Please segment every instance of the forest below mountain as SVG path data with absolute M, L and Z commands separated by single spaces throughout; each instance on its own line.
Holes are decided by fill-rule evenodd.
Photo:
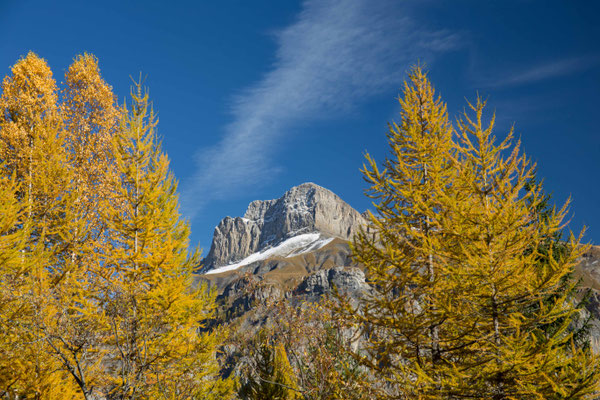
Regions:
M 189 248 L 190 225 L 179 213 L 177 183 L 156 133 L 157 118 L 142 80 L 134 81 L 129 100 L 121 104 L 101 76 L 96 57 L 86 54 L 75 57 L 59 86 L 46 61 L 32 52 L 17 61 L 2 83 L 0 105 L 0 399 L 594 399 L 599 395 L 600 363 L 590 344 L 589 315 L 583 310 L 588 297 L 573 274 L 588 246 L 576 235 L 564 235 L 569 206 L 554 207 L 535 173 L 535 165 L 522 154 L 511 130 L 498 141 L 493 132 L 495 115 L 487 115 L 482 98 L 466 104 L 467 110 L 452 121 L 422 67 L 411 68 L 401 92 L 399 122 L 388 125 L 389 156 L 379 162 L 367 154 L 362 173 L 375 208 L 372 212 L 348 216 L 348 236 L 351 258 L 359 267 L 369 288 L 349 293 L 335 287 L 325 296 L 295 301 L 267 294 L 249 299 L 241 308 L 255 307 L 252 315 L 244 317 L 197 274 L 202 268 L 199 250 Z M 240 280 L 248 291 L 261 285 L 251 272 Z M 209 260 L 226 260 L 231 249 L 212 250 Z M 235 245 L 250 254 L 253 237 L 245 237 Z M 331 272 L 350 280 L 341 269 Z

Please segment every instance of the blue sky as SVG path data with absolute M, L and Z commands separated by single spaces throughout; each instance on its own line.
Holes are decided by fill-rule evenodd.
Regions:
M 479 92 L 497 114 L 497 133 L 501 138 L 513 123 L 527 154 L 538 163 L 539 174 L 559 205 L 571 194 L 572 230 L 588 225 L 586 240 L 600 244 L 600 128 L 595 119 L 600 109 L 600 25 L 596 20 L 600 7 L 593 1 L 521 1 L 351 0 L 287 1 L 240 0 L 202 1 L 66 1 L 0 0 L 0 72 L 3 77 L 19 57 L 33 50 L 48 61 L 58 81 L 75 55 L 89 51 L 99 58 L 103 76 L 112 85 L 121 102 L 128 94 L 131 76 L 143 72 L 160 119 L 159 130 L 174 173 L 179 180 L 183 214 L 192 221 L 192 241 L 208 251 L 214 227 L 225 215 L 241 216 L 250 200 L 276 198 L 291 187 L 309 180 L 332 190 L 361 212 L 370 206 L 359 170 L 367 150 L 379 161 L 387 154 L 386 123 L 397 118 L 399 88 L 409 66 L 419 61 L 428 65 L 432 81 L 454 117 Z

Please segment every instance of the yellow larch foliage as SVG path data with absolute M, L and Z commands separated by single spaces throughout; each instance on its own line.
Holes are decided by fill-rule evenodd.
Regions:
M 12 178 L 0 177 L 0 184 L 0 327 L 0 389 L 0 393 L 5 397 L 21 394 L 24 388 L 23 374 L 29 372 L 20 357 L 24 345 L 20 340 L 19 323 L 21 315 L 29 311 L 27 305 L 23 300 L 28 290 L 28 275 L 35 269 L 34 265 L 38 261 L 29 253 L 24 253 L 27 246 L 28 233 L 23 224 L 23 211 L 16 197 L 17 186 Z
M 349 319 L 365 329 L 369 336 L 361 361 L 373 370 L 375 374 L 390 385 L 381 385 L 380 397 L 396 398 L 400 392 L 411 396 L 409 389 L 418 375 L 425 372 L 432 386 L 438 385 L 441 378 L 437 371 L 442 357 L 442 337 L 447 320 L 444 310 L 445 296 L 439 269 L 438 244 L 440 237 L 440 216 L 443 210 L 439 192 L 451 187 L 454 174 L 452 163 L 454 151 L 453 130 L 448 118 L 446 106 L 435 94 L 425 72 L 419 67 L 415 67 L 410 72 L 399 101 L 401 106 L 401 121 L 390 125 L 388 136 L 391 155 L 384 162 L 382 171 L 368 154 L 368 165 L 363 168 L 364 177 L 369 186 L 368 196 L 376 200 L 376 214 L 369 213 L 369 229 L 356 236 L 352 251 L 356 261 L 366 266 L 366 275 L 375 290 L 364 299 L 361 313 L 347 307 L 345 313 Z
M 27 207 L 27 217 L 39 220 L 43 224 L 53 224 L 56 216 L 59 212 L 57 199 L 65 186 L 66 172 L 64 153 L 61 148 L 62 140 L 60 136 L 61 122 L 57 100 L 57 86 L 47 62 L 30 52 L 26 57 L 19 60 L 12 69 L 12 74 L 4 79 L 0 99 L 0 157 L 4 163 L 5 173 L 9 175 L 14 173 L 21 190 L 20 198 Z M 37 235 L 55 233 L 51 231 L 41 232 L 48 227 L 36 224 L 35 229 Z
M 81 198 L 79 202 L 97 207 L 98 199 L 103 197 L 107 190 L 107 183 L 110 179 L 112 165 L 111 146 L 111 139 L 117 126 L 119 112 L 112 89 L 101 77 L 97 58 L 90 54 L 86 53 L 75 58 L 65 74 L 65 87 L 63 91 L 63 97 L 62 112 L 65 123 L 66 145 L 70 159 L 69 164 L 75 171 L 75 179 Z
M 586 246 L 572 237 L 564 254 L 556 255 L 544 245 L 549 237 L 554 237 L 563 227 L 567 206 L 555 211 L 547 218 L 538 218 L 537 210 L 545 199 L 540 185 L 524 190 L 533 175 L 533 167 L 512 143 L 512 132 L 497 145 L 493 134 L 494 118 L 486 128 L 482 121 L 484 102 L 469 105 L 476 115 L 473 119 L 467 112 L 458 122 L 458 134 L 454 137 L 442 102 L 433 100 L 433 90 L 419 67 L 409 73 L 409 84 L 405 85 L 400 125 L 393 125 L 388 135 L 392 156 L 384 162 L 385 170 L 381 171 L 369 156 L 369 167 L 363 170 L 378 214 L 371 214 L 369 230 L 358 235 L 353 248 L 355 259 L 364 265 L 373 290 L 362 299 L 359 311 L 345 305 L 344 317 L 363 330 L 364 351 L 355 352 L 355 357 L 376 375 L 378 398 L 403 399 L 587 399 L 598 395 L 598 360 L 588 349 L 574 346 L 570 315 L 580 311 L 569 297 L 572 291 L 563 283 Z M 561 325 L 551 331 L 544 328 L 561 320 Z
M 155 131 L 157 121 L 148 101 L 148 94 L 142 90 L 141 83 L 137 83 L 132 93 L 131 108 L 124 108 L 119 127 L 113 141 L 113 150 L 118 173 L 105 208 L 111 247 L 103 264 L 106 282 L 105 306 L 111 329 L 110 341 L 106 344 L 111 348 L 111 361 L 107 368 L 111 378 L 111 395 L 124 399 L 144 398 L 155 399 L 190 399 L 194 398 L 225 399 L 232 395 L 233 381 L 218 378 L 219 367 L 216 360 L 216 348 L 224 339 L 219 331 L 205 331 L 202 326 L 214 311 L 214 294 L 204 286 L 193 288 L 193 269 L 199 265 L 199 253 L 188 254 L 189 226 L 179 215 L 175 180 L 169 171 L 168 158 L 161 150 Z
M 51 296 L 48 305 L 54 312 L 44 325 L 47 341 L 53 354 L 78 385 L 85 399 L 91 398 L 104 387 L 107 381 L 104 361 L 108 351 L 103 345 L 110 330 L 102 304 L 102 276 L 98 271 L 103 268 L 102 253 L 108 246 L 101 208 L 103 199 L 109 192 L 109 186 L 114 167 L 111 154 L 111 140 L 116 127 L 118 114 L 113 93 L 100 75 L 97 59 L 93 55 L 86 54 L 76 57 L 66 73 L 61 116 L 63 120 L 64 147 L 71 179 L 63 191 L 65 202 L 64 217 L 67 222 L 61 232 L 62 246 L 53 268 L 54 276 Z
M 45 338 L 44 323 L 54 312 L 46 303 L 50 295 L 52 268 L 61 244 L 61 233 L 64 228 L 65 197 L 62 192 L 69 182 L 69 174 L 62 145 L 60 113 L 57 104 L 56 83 L 46 62 L 32 52 L 13 65 L 11 76 L 4 78 L 0 100 L 0 157 L 2 164 L 2 175 L 13 179 L 16 186 L 14 195 L 20 207 L 20 221 L 14 228 L 15 232 L 22 230 L 26 237 L 21 256 L 24 270 L 22 286 L 14 303 L 19 312 L 10 316 L 12 334 L 2 339 L 10 341 L 4 345 L 13 347 L 12 358 L 0 360 L 5 366 L 9 364 L 15 378 L 10 384 L 20 397 L 34 397 L 48 399 L 74 398 L 73 387 L 57 361 L 49 352 Z
M 349 353 L 352 343 L 352 332 L 338 317 L 335 312 L 336 305 L 328 300 L 323 300 L 317 303 L 304 303 L 298 308 L 285 302 L 278 303 L 273 333 L 285 346 L 288 350 L 288 359 L 295 372 L 296 386 L 304 398 L 327 400 L 363 400 L 373 398 L 374 394 L 369 392 L 367 382 L 369 378 L 365 372 Z
M 288 358 L 288 356 L 284 346 L 282 343 L 277 343 L 274 347 L 274 357 L 275 369 L 280 376 L 280 382 L 288 388 L 289 392 L 288 399 L 299 399 L 300 397 L 298 387 L 293 369 Z
M 446 398 L 525 399 L 588 399 L 598 395 L 599 360 L 589 349 L 575 348 L 570 315 L 580 311 L 569 296 L 572 291 L 563 282 L 587 247 L 572 235 L 564 253 L 556 257 L 551 246 L 547 253 L 541 251 L 547 238 L 555 236 L 563 227 L 568 204 L 554 210 L 548 218 L 539 219 L 536 210 L 545 199 L 540 185 L 525 191 L 525 185 L 533 175 L 535 167 L 525 156 L 519 154 L 519 143 L 513 146 L 513 130 L 498 145 L 493 134 L 494 116 L 486 127 L 483 122 L 484 103 L 479 97 L 475 104 L 468 104 L 474 115 L 465 112 L 459 122 L 459 149 L 456 162 L 457 178 L 453 185 L 459 190 L 447 191 L 444 208 L 448 211 L 440 227 L 446 236 L 439 254 L 442 260 L 448 288 L 454 295 L 447 312 L 458 322 L 448 347 L 461 349 L 448 355 L 445 360 L 451 368 L 440 392 Z M 553 332 L 544 331 L 543 327 L 560 319 L 563 323 Z

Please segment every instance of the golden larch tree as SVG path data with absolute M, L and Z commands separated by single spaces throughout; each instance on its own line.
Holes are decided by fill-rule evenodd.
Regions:
M 494 116 L 486 127 L 483 122 L 484 103 L 479 97 L 475 104 L 468 104 L 474 115 L 465 112 L 458 122 L 459 144 L 456 162 L 457 178 L 454 184 L 458 190 L 447 191 L 444 208 L 447 212 L 440 226 L 446 238 L 439 252 L 448 289 L 453 295 L 451 314 L 459 315 L 463 322 L 457 328 L 453 346 L 461 349 L 445 360 L 452 369 L 439 393 L 445 398 L 526 399 L 591 399 L 598 395 L 599 362 L 589 349 L 575 346 L 571 322 L 580 307 L 570 298 L 575 281 L 565 281 L 587 246 L 572 236 L 559 255 L 553 254 L 554 248 L 546 246 L 548 238 L 554 237 L 563 228 L 568 202 L 560 209 L 555 209 L 544 218 L 539 218 L 538 210 L 546 199 L 540 185 L 526 187 L 533 176 L 536 167 L 524 156 L 519 154 L 519 143 L 512 145 L 513 130 L 498 145 L 493 134 Z M 552 331 L 545 328 L 559 321 Z
M 70 159 L 69 164 L 75 171 L 76 190 L 78 190 L 80 207 L 87 206 L 92 212 L 98 208 L 99 200 L 107 193 L 112 167 L 111 140 L 117 125 L 119 112 L 112 89 L 101 76 L 97 58 L 90 54 L 86 53 L 75 58 L 65 74 L 65 87 L 63 91 L 63 97 L 62 112 L 65 123 L 66 145 Z M 90 218 L 91 221 L 100 221 L 100 218 Z
M 114 95 L 110 87 L 101 77 L 97 59 L 88 53 L 76 57 L 65 74 L 65 85 L 61 109 L 63 118 L 64 146 L 70 170 L 70 182 L 63 190 L 68 203 L 63 214 L 68 222 L 62 232 L 63 247 L 60 254 L 56 256 L 55 277 L 50 302 L 56 314 L 45 325 L 46 339 L 54 355 L 77 384 L 86 399 L 91 397 L 106 384 L 106 367 L 103 362 L 107 351 L 103 345 L 110 329 L 101 303 L 102 291 L 102 251 L 107 248 L 108 242 L 102 210 L 103 199 L 109 192 L 111 178 L 114 174 L 111 139 L 116 128 L 118 113 Z
M 539 218 L 538 211 L 544 199 L 541 186 L 524 187 L 533 175 L 533 166 L 511 144 L 512 132 L 498 145 L 492 134 L 494 120 L 485 128 L 482 123 L 483 101 L 470 106 L 475 112 L 474 119 L 465 113 L 459 121 L 456 141 L 441 104 L 413 94 L 430 84 L 417 67 L 410 73 L 402 102 L 402 124 L 393 126 L 388 136 L 393 156 L 385 161 L 385 170 L 380 171 L 372 158 L 363 172 L 376 202 L 377 215 L 370 214 L 370 231 L 359 234 L 353 247 L 355 259 L 365 265 L 373 291 L 362 299 L 359 311 L 346 307 L 345 316 L 362 329 L 365 348 L 354 355 L 379 378 L 378 398 L 453 399 L 584 399 L 597 394 L 598 374 L 597 358 L 587 349 L 573 345 L 572 317 L 579 309 L 570 299 L 571 289 L 565 287 L 565 278 L 585 248 L 573 237 L 559 256 L 544 244 L 562 228 L 567 207 L 554 211 L 546 218 Z M 440 136 L 433 127 L 447 127 Z
M 68 178 L 65 156 L 62 146 L 63 138 L 60 134 L 62 123 L 59 110 L 56 82 L 46 61 L 33 53 L 29 53 L 26 57 L 19 60 L 12 68 L 12 74 L 4 79 L 0 99 L 0 157 L 4 164 L 5 172 L 9 175 L 14 173 L 17 181 L 20 185 L 20 198 L 27 208 L 27 217 L 37 221 L 33 234 L 39 236 L 56 234 L 52 227 L 61 219 L 57 216 L 61 211 L 60 195 Z
M 16 350 L 13 360 L 2 360 L 12 364 L 12 368 L 19 368 L 18 381 L 13 383 L 22 390 L 18 395 L 49 399 L 60 398 L 73 398 L 72 387 L 57 362 L 49 353 L 44 330 L 45 321 L 51 319 L 54 311 L 46 302 L 50 297 L 56 257 L 63 245 L 62 236 L 66 222 L 64 215 L 68 199 L 63 193 L 69 182 L 69 172 L 63 147 L 62 126 L 57 100 L 57 88 L 50 69 L 45 60 L 30 52 L 12 67 L 11 74 L 4 79 L 0 99 L 0 160 L 2 164 L 2 176 L 12 178 L 16 186 L 14 195 L 22 209 L 20 222 L 14 229 L 26 229 L 26 242 L 21 250 L 23 266 L 27 266 L 29 258 L 37 260 L 24 274 L 25 285 L 18 298 L 20 311 L 11 322 L 17 333 L 8 337 L 16 340 L 11 344 Z
M 452 140 L 453 129 L 449 121 L 445 104 L 436 95 L 423 69 L 415 66 L 410 72 L 408 80 L 404 85 L 399 124 L 390 124 L 388 136 L 391 155 L 383 163 L 384 170 L 367 154 L 368 163 L 363 170 L 364 178 L 370 186 L 367 195 L 375 200 L 376 213 L 368 215 L 369 229 L 356 236 L 353 246 L 353 253 L 356 261 L 366 266 L 366 275 L 374 290 L 363 298 L 360 313 L 347 306 L 344 314 L 364 330 L 367 339 L 360 360 L 387 384 L 380 386 L 379 397 L 397 398 L 400 394 L 412 396 L 416 376 L 428 376 L 427 385 L 434 388 L 439 386 L 442 375 L 440 371 L 444 351 L 444 329 L 450 322 L 444 312 L 447 298 L 444 294 L 443 280 L 439 270 L 438 245 L 440 239 L 439 218 L 443 211 L 439 191 L 451 188 L 455 173 L 452 167 L 454 144 Z M 417 386 L 426 384 L 420 381 Z
M 192 398 L 227 399 L 232 393 L 233 381 L 219 379 L 216 349 L 223 339 L 218 332 L 201 329 L 214 310 L 214 295 L 204 286 L 193 289 L 193 269 L 199 265 L 198 253 L 188 254 L 189 226 L 179 215 L 175 180 L 169 171 L 168 158 L 161 150 L 155 131 L 157 121 L 148 101 L 148 94 L 142 90 L 141 83 L 137 83 L 132 93 L 132 105 L 124 108 L 119 127 L 113 141 L 113 149 L 117 171 L 112 193 L 105 208 L 111 243 L 104 266 L 106 282 L 106 309 L 111 329 L 109 371 L 112 377 L 111 396 L 121 399 L 149 398 L 156 399 L 185 399 Z

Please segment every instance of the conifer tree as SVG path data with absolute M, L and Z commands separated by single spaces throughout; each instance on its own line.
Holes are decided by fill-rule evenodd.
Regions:
M 63 92 L 62 117 L 64 121 L 65 150 L 70 170 L 70 184 L 63 189 L 68 202 L 65 206 L 64 216 L 68 223 L 61 233 L 63 244 L 61 253 L 57 255 L 56 276 L 50 303 L 57 313 L 44 326 L 47 341 L 53 354 L 75 381 L 86 399 L 106 383 L 104 359 L 107 352 L 103 345 L 109 330 L 105 313 L 101 307 L 102 285 L 98 271 L 101 267 L 101 253 L 108 245 L 101 210 L 102 200 L 107 194 L 114 167 L 111 154 L 111 138 L 114 131 L 118 114 L 111 89 L 100 76 L 97 59 L 93 55 L 85 54 L 75 58 L 65 75 L 66 87 Z
M 574 282 L 565 283 L 578 258 L 587 248 L 572 236 L 561 250 L 562 254 L 554 254 L 555 246 L 548 246 L 548 240 L 555 237 L 562 227 L 568 204 L 540 218 L 538 212 L 546 200 L 540 184 L 523 191 L 533 176 L 534 167 L 519 151 L 519 143 L 512 145 L 513 130 L 497 145 L 493 136 L 494 116 L 486 128 L 482 122 L 485 103 L 478 98 L 475 105 L 468 104 L 475 116 L 465 113 L 458 123 L 460 143 L 456 165 L 457 179 L 454 184 L 459 190 L 449 191 L 445 206 L 448 212 L 440 227 L 447 237 L 440 252 L 449 289 L 454 294 L 453 313 L 460 314 L 463 322 L 456 330 L 453 346 L 462 348 L 447 361 L 453 365 L 441 391 L 446 398 L 472 397 L 496 399 L 561 398 L 578 399 L 591 398 L 598 393 L 598 360 L 588 349 L 576 347 L 569 325 L 580 309 L 569 299 Z
M 370 233 L 363 232 L 354 239 L 353 252 L 356 261 L 366 266 L 367 277 L 375 290 L 363 300 L 361 313 L 347 307 L 344 313 L 348 318 L 364 328 L 369 338 L 364 349 L 365 355 L 361 360 L 382 379 L 391 383 L 379 396 L 395 396 L 401 388 L 410 388 L 417 375 L 426 374 L 432 387 L 440 386 L 438 370 L 443 354 L 443 328 L 448 322 L 444 311 L 446 299 L 439 270 L 438 243 L 440 239 L 439 220 L 442 210 L 439 192 L 452 187 L 453 171 L 451 167 L 453 155 L 452 128 L 448 118 L 445 104 L 435 95 L 424 71 L 418 66 L 411 70 L 399 102 L 402 108 L 400 124 L 391 123 L 388 135 L 391 156 L 384 161 L 382 171 L 368 154 L 368 164 L 362 171 L 370 187 L 368 195 L 379 202 L 375 204 L 377 213 L 368 215 Z
M 3 80 L 0 102 L 0 158 L 4 164 L 4 170 L 8 177 L 14 173 L 20 189 L 19 197 L 27 209 L 26 217 L 36 221 L 32 235 L 35 240 L 44 234 L 47 239 L 56 233 L 56 225 L 62 223 L 60 216 L 63 209 L 60 196 L 68 179 L 65 155 L 62 146 L 61 125 L 56 84 L 51 71 L 45 60 L 30 52 L 26 57 L 19 60 L 12 68 L 12 74 Z
M 110 184 L 114 174 L 114 166 L 111 140 L 117 125 L 117 119 L 119 114 L 112 89 L 101 77 L 97 59 L 92 55 L 87 53 L 76 57 L 65 74 L 65 88 L 63 92 L 62 117 L 64 121 L 65 145 L 69 164 L 72 174 L 71 191 L 73 191 L 72 217 L 84 225 L 80 228 L 75 225 L 70 231 L 70 258 L 84 258 L 75 248 L 86 244 L 88 248 L 102 248 L 104 226 L 101 209 L 102 201 L 108 193 Z M 86 264 L 83 259 L 78 264 Z
M 111 350 L 109 372 L 111 376 L 110 398 L 125 399 L 147 398 L 158 399 L 184 399 L 191 398 L 224 399 L 231 397 L 233 381 L 219 379 L 216 351 L 223 338 L 219 337 L 219 332 L 198 331 L 212 314 L 214 307 L 214 295 L 203 286 L 194 289 L 192 285 L 192 272 L 199 262 L 198 253 L 188 254 L 189 226 L 179 216 L 175 180 L 169 172 L 167 156 L 162 152 L 155 131 L 157 122 L 140 81 L 132 92 L 131 108 L 124 108 L 120 124 L 113 141 L 113 146 L 117 175 L 105 208 L 111 247 L 107 252 L 103 270 L 106 283 L 105 307 L 112 334 L 107 345 Z
M 12 345 L 16 350 L 10 367 L 21 369 L 14 386 L 21 388 L 18 396 L 42 398 L 72 398 L 71 386 L 55 359 L 49 354 L 43 331 L 44 321 L 51 319 L 54 311 L 46 302 L 50 295 L 54 261 L 54 257 L 60 250 L 61 236 L 64 226 L 65 197 L 63 191 L 69 180 L 62 143 L 60 114 L 57 103 L 56 83 L 46 62 L 32 52 L 12 66 L 12 74 L 4 79 L 0 99 L 0 155 L 3 176 L 13 178 L 16 185 L 15 196 L 22 208 L 22 218 L 15 231 L 27 228 L 25 246 L 21 249 L 23 266 L 30 265 L 28 260 L 35 259 L 36 263 L 24 273 L 25 286 L 15 302 L 19 311 L 11 321 L 14 334 L 8 337 L 14 339 Z
M 88 213 L 96 212 L 99 205 L 99 201 L 107 192 L 113 166 L 111 152 L 111 139 L 117 125 L 118 110 L 111 87 L 101 77 L 97 59 L 92 55 L 86 53 L 75 58 L 65 74 L 65 82 L 66 86 L 63 92 L 63 116 L 65 123 L 66 145 L 70 160 L 69 164 L 74 171 L 74 178 L 79 197 L 78 202 L 80 208 L 87 205 Z M 99 223 L 101 218 L 87 218 L 92 222 Z
M 272 338 L 268 337 L 266 331 L 260 331 L 257 336 L 257 340 L 252 343 L 251 370 L 246 377 L 246 381 L 241 386 L 238 393 L 241 398 L 245 400 L 289 400 L 301 398 L 296 382 L 295 376 L 282 343 L 272 343 Z
M 476 113 L 473 119 L 466 113 L 458 123 L 459 139 L 455 143 L 442 105 L 417 94 L 430 84 L 417 67 L 409 76 L 410 84 L 405 85 L 400 126 L 392 125 L 389 136 L 392 157 L 384 162 L 385 170 L 381 171 L 368 155 L 369 168 L 362 170 L 370 187 L 370 196 L 376 199 L 377 216 L 369 215 L 371 232 L 358 234 L 353 247 L 355 259 L 364 265 L 374 291 L 363 298 L 359 311 L 344 304 L 344 316 L 361 328 L 366 342 L 365 350 L 354 355 L 381 379 L 378 398 L 458 399 L 467 398 L 496 399 L 587 398 L 597 390 L 598 374 L 597 359 L 587 349 L 574 347 L 573 334 L 568 328 L 578 310 L 568 298 L 573 283 L 565 280 L 584 247 L 573 237 L 558 255 L 548 241 L 561 229 L 567 206 L 539 219 L 539 210 L 544 200 L 540 185 L 524 190 L 533 173 L 527 160 L 518 154 L 518 146 L 511 147 L 512 133 L 498 145 L 492 135 L 493 120 L 486 129 L 482 123 L 483 101 L 471 107 Z M 446 127 L 441 135 L 435 127 Z

